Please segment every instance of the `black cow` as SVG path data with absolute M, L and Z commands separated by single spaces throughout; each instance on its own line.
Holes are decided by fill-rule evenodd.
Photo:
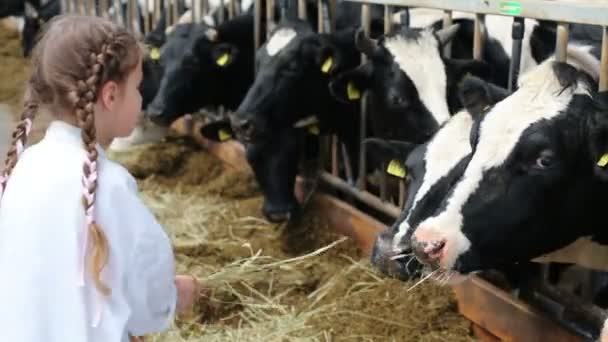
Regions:
M 52 18 L 60 14 L 61 12 L 61 5 L 60 0 L 50 0 L 45 4 L 38 8 L 28 5 L 27 4 L 24 20 L 24 25 L 21 40 L 22 49 L 24 57 L 28 58 L 35 44 L 39 32 L 43 25 Z
M 20 16 L 25 13 L 25 9 L 26 3 L 34 8 L 38 8 L 42 5 L 40 0 L 2 0 L 0 3 L 0 18 L 12 16 Z
M 203 24 L 181 24 L 176 26 L 161 51 L 160 63 L 164 68 L 164 72 L 159 90 L 147 110 L 149 117 L 159 125 L 168 125 L 181 115 L 194 112 L 206 106 L 224 106 L 230 109 L 235 109 L 244 97 L 253 80 L 254 64 L 253 57 L 254 49 L 252 36 L 253 14 L 244 14 L 221 24 L 216 28 Z
M 357 118 L 358 104 L 344 104 L 337 101 L 329 94 L 328 83 L 334 74 L 354 67 L 360 63 L 360 55 L 353 44 L 354 29 L 346 29 L 333 34 L 316 34 L 307 22 L 291 20 L 279 25 L 268 41 L 257 53 L 258 74 L 246 97 L 232 117 L 232 125 L 239 138 L 246 143 L 248 160 L 265 195 L 263 211 L 267 218 L 273 221 L 281 221 L 290 217 L 299 209 L 293 193 L 299 150 L 302 138 L 297 137 L 305 133 L 305 123 L 318 122 L 318 134 L 337 133 L 347 148 L 352 161 L 356 160 L 357 150 L 358 124 L 356 120 L 344 120 L 343 116 Z

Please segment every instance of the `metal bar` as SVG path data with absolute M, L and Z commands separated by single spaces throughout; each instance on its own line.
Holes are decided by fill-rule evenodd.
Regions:
M 152 14 L 149 9 L 154 6 L 153 1 L 154 0 L 145 0 L 144 3 L 144 8 L 140 8 L 141 13 L 144 23 L 144 34 L 146 34 L 150 32 L 154 24 L 151 20 L 152 18 Z
M 303 19 L 301 20 L 306 20 L 307 16 L 306 0 L 298 0 L 298 18 Z M 319 4 L 320 2 L 320 0 L 319 0 Z
M 274 19 L 274 9 L 275 3 L 274 5 L 274 0 L 266 0 L 266 37 L 270 37 L 270 34 L 274 27 L 275 22 Z
M 235 11 L 236 2 L 233 0 L 228 0 L 228 5 L 229 3 L 228 10 L 228 18 L 231 19 L 235 17 L 235 15 L 236 9 Z M 270 6 L 270 4 L 274 5 L 273 2 L 274 1 L 267 1 L 267 6 L 269 6 L 272 10 L 274 7 L 275 6 Z
M 400 209 L 391 204 L 382 202 L 378 197 L 368 192 L 359 190 L 351 186 L 343 180 L 326 172 L 321 172 L 320 176 L 320 180 L 326 184 L 339 191 L 354 198 L 370 207 L 383 213 L 392 218 L 396 219 L 401 213 Z
M 180 14 L 179 11 L 179 2 L 177 1 L 172 1 L 172 10 L 173 22 L 176 23 L 179 21 Z M 167 1 L 169 0 L 165 0 Z
M 383 164 L 379 174 L 380 176 L 380 198 L 383 202 L 387 201 L 387 175 L 385 171 L 386 169 L 387 164 Z
M 517 17 L 513 19 L 512 30 L 512 37 L 513 41 L 512 48 L 512 54 L 509 73 L 508 89 L 511 93 L 516 87 L 517 81 L 520 69 L 521 54 L 522 48 L 522 41 L 524 33 L 525 26 L 524 22 L 524 18 Z
M 398 207 L 402 209 L 403 209 L 405 205 L 406 195 L 406 185 L 405 180 L 401 179 L 399 181 L 399 194 Z
M 329 0 L 330 11 L 329 16 L 330 14 L 331 28 L 331 32 L 336 32 L 337 11 L 337 0 Z
M 339 140 L 337 136 L 333 134 L 331 141 L 332 141 L 331 146 L 331 172 L 333 176 L 338 177 L 339 175 L 339 152 L 338 148 L 339 144 Z
M 453 24 L 452 11 L 446 10 L 445 12 L 444 10 L 443 21 L 443 28 L 447 28 Z M 444 45 L 443 52 L 444 56 L 449 58 L 451 55 L 451 48 L 452 44 L 453 43 L 449 42 Z
M 317 29 L 318 33 L 324 33 L 323 16 L 323 0 L 317 0 L 317 13 L 318 23 L 318 27 Z
M 201 22 L 202 16 L 203 16 L 202 9 L 202 1 L 200 0 L 191 0 L 193 1 L 191 10 L 192 12 L 193 18 L 193 22 L 197 23 Z
M 255 46 L 254 53 L 254 60 L 255 58 L 255 51 L 257 51 L 261 44 L 261 1 L 263 0 L 254 0 L 254 48 Z M 254 68 L 256 68 L 255 63 L 254 64 Z M 253 71 L 257 73 L 257 70 Z
M 351 165 L 351 160 L 346 147 L 344 143 L 341 143 L 341 148 L 344 166 L 347 181 L 351 186 L 354 185 L 354 174 Z
M 219 12 L 218 21 L 219 23 L 223 23 L 225 20 L 225 8 L 226 8 L 225 4 L 225 0 L 220 0 L 219 9 L 218 7 Z
M 161 15 L 161 0 L 154 0 L 154 4 L 153 21 L 153 25 L 152 23 L 153 28 L 155 28 L 160 19 Z
M 554 0 L 528 0 L 521 2 L 521 6 L 514 6 L 503 0 L 452 0 L 448 1 L 444 0 L 348 0 L 354 2 L 375 4 L 426 8 L 493 15 L 516 16 L 538 19 L 556 21 L 565 21 L 575 23 L 595 25 L 608 26 L 608 6 L 603 2 L 584 3 L 583 1 L 560 1 L 558 5 Z
M 400 16 L 400 21 L 402 26 L 403 25 L 405 27 L 410 27 L 410 15 L 409 8 L 407 7 L 405 7 L 402 12 Z
M 364 190 L 366 187 L 366 179 L 367 159 L 366 146 L 364 141 L 367 136 L 367 109 L 369 92 L 365 91 L 360 104 L 360 129 L 359 144 L 360 142 L 359 168 L 357 184 L 357 189 Z M 361 23 L 365 34 L 369 36 L 371 29 L 371 12 L 369 4 L 362 4 L 361 9 Z M 365 55 L 361 54 L 362 63 L 365 63 L 367 59 Z
M 557 24 L 557 29 L 556 46 L 555 50 L 556 60 L 558 61 L 567 62 L 567 47 L 569 35 L 569 24 L 565 22 L 561 22 Z
M 482 60 L 484 45 L 485 20 L 485 16 L 482 14 L 476 14 L 474 26 L 474 40 L 473 53 L 473 57 L 478 60 Z
M 387 5 L 388 6 L 384 6 L 384 33 L 386 34 L 390 34 L 392 30 L 393 26 L 393 14 L 392 16 L 393 10 L 393 6 Z
M 601 54 L 601 64 L 599 84 L 599 91 L 608 91 L 608 26 L 604 26 L 603 29 L 602 47 Z
M 128 0 L 127 9 L 127 15 L 128 21 L 126 25 L 127 28 L 133 32 L 135 32 L 135 27 L 134 23 L 135 17 L 135 12 L 136 0 Z
M 166 19 L 166 23 L 167 27 L 172 26 L 175 24 L 173 20 L 173 18 L 171 14 L 171 5 L 169 0 L 165 0 L 164 3 L 164 12 Z

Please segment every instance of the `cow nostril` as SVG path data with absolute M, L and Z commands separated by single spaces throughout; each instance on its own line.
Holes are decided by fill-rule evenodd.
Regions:
M 439 241 L 434 241 L 428 242 L 426 247 L 425 248 L 424 252 L 429 256 L 432 258 L 434 258 L 440 254 L 443 249 L 445 245 L 445 240 L 441 240 Z
M 441 257 L 442 252 L 445 247 L 446 243 L 444 239 L 440 240 L 422 241 L 413 239 L 413 247 L 415 256 L 423 263 L 436 263 Z

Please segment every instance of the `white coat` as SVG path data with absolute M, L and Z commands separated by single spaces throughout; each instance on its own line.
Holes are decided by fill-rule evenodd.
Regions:
M 99 172 L 95 214 L 96 221 L 105 233 L 109 242 L 109 261 L 102 273 L 102 281 L 111 288 L 111 296 L 101 297 L 95 288 L 88 267 L 85 273 L 85 285 L 79 287 L 78 280 L 82 263 L 78 260 L 81 235 L 86 226 L 82 198 L 82 172 L 85 155 L 79 128 L 60 121 L 54 121 L 42 141 L 24 151 L 7 184 L 6 190 L 0 202 L 0 341 L 29 342 L 99 342 L 128 341 L 128 334 L 137 336 L 165 330 L 172 321 L 176 304 L 176 290 L 174 282 L 174 259 L 169 238 L 150 212 L 139 199 L 135 180 L 123 167 L 107 159 L 99 145 L 98 173 Z

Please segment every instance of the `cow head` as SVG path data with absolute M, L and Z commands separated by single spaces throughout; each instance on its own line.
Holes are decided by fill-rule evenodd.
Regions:
M 473 153 L 462 174 L 449 188 L 433 214 L 416 223 L 410 240 L 407 236 L 396 236 L 393 242 L 397 250 L 412 248 L 418 260 L 432 268 L 464 274 L 521 261 L 526 261 L 560 248 L 583 236 L 591 236 L 599 223 L 595 221 L 598 213 L 602 211 L 600 199 L 606 189 L 605 178 L 608 161 L 607 147 L 606 111 L 597 105 L 590 79 L 586 75 L 568 64 L 547 61 L 521 77 L 518 90 L 491 108 L 472 129 Z
M 161 50 L 160 63 L 164 70 L 160 86 L 153 100 L 147 108 L 147 113 L 154 122 L 161 125 L 169 125 L 178 117 L 187 113 L 195 112 L 205 105 L 213 105 L 219 91 L 227 91 L 222 82 L 224 74 L 230 71 L 231 67 L 240 56 L 238 48 L 233 44 L 222 42 L 217 30 L 204 24 L 182 24 L 177 26 L 169 36 L 166 43 Z
M 408 186 L 408 194 L 403 213 L 393 226 L 384 231 L 377 237 L 372 254 L 372 263 L 385 274 L 402 279 L 409 279 L 421 270 L 421 265 L 414 257 L 411 247 L 408 243 L 414 227 L 420 222 L 432 214 L 452 185 L 462 174 L 471 156 L 471 131 L 483 114 L 478 108 L 485 110 L 494 103 L 499 101 L 507 95 L 506 91 L 489 84 L 475 77 L 468 77 L 460 86 L 460 97 L 467 106 L 464 110 L 451 117 L 427 143 L 417 145 L 401 142 L 389 142 L 370 138 L 366 142 L 369 153 L 383 159 L 377 162 L 386 165 L 401 163 Z M 395 241 L 407 243 L 396 244 Z
M 290 20 L 282 23 L 275 29 L 267 43 L 258 50 L 256 60 L 258 71 L 253 84 L 232 118 L 233 127 L 242 141 L 253 141 L 278 129 L 299 126 L 298 121 L 324 110 L 324 104 L 331 100 L 327 86 L 331 77 L 339 71 L 356 64 L 346 50 L 342 48 L 335 42 L 346 36 L 352 41 L 352 33 L 346 33 L 328 35 L 314 33 L 307 22 Z
M 364 90 L 370 90 L 372 106 L 377 119 L 372 119 L 373 131 L 381 133 L 385 139 L 407 139 L 413 142 L 422 143 L 428 140 L 444 122 L 448 121 L 452 109 L 450 105 L 450 96 L 459 81 L 468 73 L 483 76 L 490 73 L 490 67 L 483 61 L 448 59 L 442 55 L 443 46 L 452 40 L 457 33 L 460 25 L 456 24 L 434 32 L 431 28 L 418 29 L 403 27 L 398 27 L 395 32 L 376 41 L 366 37 L 361 30 L 357 32 L 356 41 L 358 49 L 366 55 L 369 61 L 358 68 L 347 72 L 337 77 L 330 86 L 335 97 L 343 101 L 356 101 L 359 96 L 352 96 Z

